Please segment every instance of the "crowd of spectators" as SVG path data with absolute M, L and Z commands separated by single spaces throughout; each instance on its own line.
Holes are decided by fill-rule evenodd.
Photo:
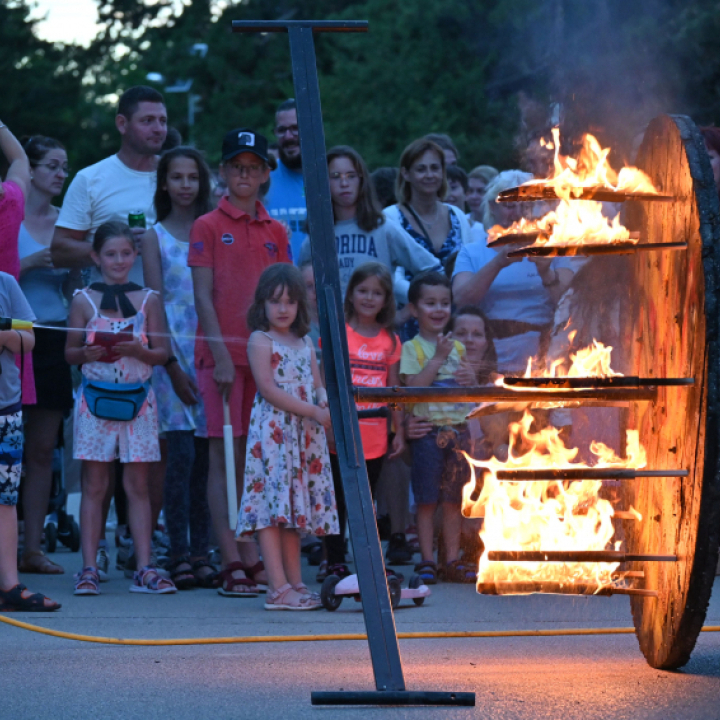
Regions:
M 289 99 L 276 108 L 274 145 L 250 127 L 227 128 L 219 168 L 210 170 L 200 150 L 184 146 L 169 124 L 162 94 L 141 85 L 122 94 L 116 116 L 119 151 L 74 175 L 59 209 L 54 203 L 71 173 L 66 150 L 58 139 L 34 135 L 22 143 L 0 122 L 0 148 L 9 165 L 0 197 L 0 315 L 35 321 L 35 331 L 0 330 L 0 403 L 8 434 L 0 436 L 0 608 L 47 609 L 58 605 L 19 584 L 17 573 L 64 573 L 42 549 L 42 533 L 51 491 L 53 454 L 65 420 L 74 419 L 74 457 L 83 460 L 81 522 L 83 564 L 74 581 L 76 594 L 97 595 L 108 574 L 113 543 L 116 566 L 133 580 L 133 591 L 165 593 L 194 587 L 215 588 L 224 596 L 251 597 L 267 589 L 267 609 L 315 609 L 319 600 L 300 580 L 294 560 L 302 532 L 326 539 L 308 548 L 320 582 L 330 573 L 348 574 L 345 509 L 322 382 L 322 363 L 296 104 Z M 369 170 L 359 151 L 347 144 L 330 148 L 327 159 L 345 323 L 354 384 L 475 385 L 492 381 L 494 373 L 522 373 L 531 355 L 541 363 L 550 342 L 557 307 L 580 267 L 574 260 L 508 257 L 508 249 L 487 248 L 485 227 L 510 224 L 524 213 L 522 203 L 495 203 L 498 193 L 531 179 L 534 174 L 479 165 L 465 171 L 457 148 L 446 134 L 428 134 L 407 144 L 396 166 Z M 468 470 L 459 450 L 489 457 L 504 443 L 479 422 L 467 422 L 465 406 L 426 402 L 382 418 L 361 419 L 362 441 L 378 513 L 389 517 L 387 565 L 413 564 L 425 581 L 474 582 L 477 557 L 477 526 L 462 521 L 458 504 Z M 301 420 L 279 436 L 322 434 L 316 454 L 306 460 L 303 442 L 265 464 L 266 481 L 258 480 L 257 460 L 270 452 L 253 418 L 275 418 L 273 407 Z M 121 420 L 96 416 L 87 386 L 136 383 L 146 392 L 132 419 Z M 223 426 L 233 427 L 239 509 L 238 528 L 230 526 Z M 18 440 L 24 429 L 25 474 L 22 486 L 23 542 L 17 565 Z M 322 483 L 327 450 L 332 478 L 322 497 L 297 485 Z M 715 172 L 720 146 L 713 128 L 703 131 Z M 299 378 L 292 392 L 277 370 L 292 365 Z M 112 503 L 118 520 L 114 543 L 104 536 Z M 294 477 L 288 483 L 276 474 L 279 463 Z M 271 498 L 261 486 L 283 486 Z M 277 274 L 277 263 L 300 268 Z M 289 509 L 273 505 L 290 496 Z

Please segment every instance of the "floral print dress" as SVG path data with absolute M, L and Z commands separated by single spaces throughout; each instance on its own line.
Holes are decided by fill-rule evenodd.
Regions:
M 312 419 L 280 410 L 269 403 L 258 392 L 255 397 L 248 432 L 243 494 L 238 517 L 237 536 L 247 535 L 264 528 L 276 526 L 297 529 L 303 533 L 319 536 L 339 533 L 336 502 L 324 428 Z M 312 344 L 306 338 L 302 348 L 289 347 L 273 340 L 272 361 L 275 382 L 286 392 L 303 401 L 317 402 L 311 368 Z

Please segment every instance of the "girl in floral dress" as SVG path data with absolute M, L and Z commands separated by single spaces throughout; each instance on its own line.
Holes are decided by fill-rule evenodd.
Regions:
M 147 336 L 155 337 L 163 331 L 162 310 L 156 293 L 129 282 L 128 276 L 137 255 L 134 237 L 128 226 L 118 222 L 109 222 L 99 226 L 93 241 L 92 259 L 99 266 L 103 281 L 77 292 L 70 307 L 68 336 L 65 353 L 67 363 L 81 366 L 84 382 L 76 397 L 74 431 L 74 458 L 84 460 L 81 506 L 81 545 L 84 567 L 76 577 L 75 595 L 99 595 L 99 574 L 95 564 L 98 545 L 102 531 L 102 506 L 109 481 L 110 465 L 118 458 L 124 465 L 123 482 L 128 500 L 129 518 L 139 570 L 135 572 L 130 591 L 163 594 L 177 591 L 173 583 L 160 577 L 150 564 L 151 516 L 148 488 L 148 463 L 160 460 L 156 402 L 152 387 L 148 391 L 137 415 L 131 420 L 104 419 L 92 413 L 87 397 L 86 381 L 125 386 L 148 382 L 152 374 L 152 366 L 166 363 L 168 356 L 165 346 L 155 347 Z M 113 336 L 121 333 L 123 337 L 112 343 Z
M 293 266 L 283 263 L 270 266 L 261 275 L 248 316 L 248 327 L 253 330 L 248 343 L 248 358 L 258 391 L 253 405 L 248 434 L 243 496 L 238 517 L 237 537 L 242 540 L 257 531 L 269 583 L 265 606 L 266 610 L 314 610 L 321 606 L 320 599 L 301 582 L 300 535 L 305 532 L 320 536 L 339 533 L 336 503 L 324 428 L 330 428 L 330 416 L 312 345 L 308 338 L 309 320 L 306 292 L 301 272 Z

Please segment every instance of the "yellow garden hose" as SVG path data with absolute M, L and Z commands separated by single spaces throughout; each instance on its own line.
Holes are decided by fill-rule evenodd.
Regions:
M 93 643 L 134 646 L 169 646 L 261 643 L 294 642 L 347 641 L 367 640 L 367 635 L 360 633 L 309 635 L 290 635 L 202 638 L 158 639 L 128 639 L 91 636 L 48 629 L 20 621 L 0 614 L 0 622 L 34 632 L 61 638 Z M 396 636 L 400 639 L 475 638 L 526 637 L 543 637 L 634 634 L 634 628 L 573 628 L 569 629 L 500 631 L 448 631 L 426 632 L 399 632 Z M 707 626 L 702 628 L 702 632 L 720 632 L 720 626 Z

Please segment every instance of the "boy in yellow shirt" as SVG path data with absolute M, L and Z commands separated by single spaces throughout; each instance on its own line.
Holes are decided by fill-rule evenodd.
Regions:
M 465 417 L 471 407 L 468 403 L 435 402 L 417 404 L 407 409 L 413 416 L 426 418 L 434 428 L 422 438 L 411 441 L 412 453 L 411 483 L 417 507 L 417 528 L 422 560 L 415 568 L 427 585 L 437 582 L 438 569 L 433 559 L 433 519 L 437 503 L 441 502 L 447 565 L 441 571 L 450 582 L 475 582 L 474 568 L 463 565 L 459 559 L 460 541 L 462 488 L 470 479 L 469 466 L 458 450 L 469 448 L 469 438 Z M 418 276 L 412 281 L 408 293 L 409 306 L 420 327 L 418 336 L 403 344 L 400 365 L 400 377 L 405 386 L 457 386 L 454 376 L 465 350 L 463 345 L 444 332 L 451 315 L 451 286 L 447 276 L 438 272 L 429 272 Z

